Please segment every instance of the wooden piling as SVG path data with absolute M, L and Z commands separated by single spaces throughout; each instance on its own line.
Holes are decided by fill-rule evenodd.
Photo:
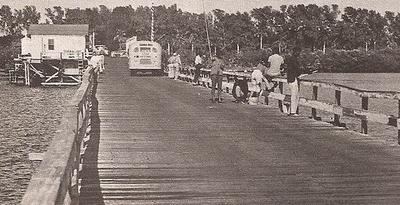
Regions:
M 318 100 L 318 86 L 313 86 L 313 94 L 312 99 L 314 100 Z M 316 108 L 312 108 L 312 118 L 316 120 L 317 118 L 317 112 Z
M 337 106 L 341 106 L 341 91 L 337 90 L 335 90 L 335 101 Z M 340 126 L 340 115 L 336 114 L 334 114 L 334 123 L 335 125 Z
M 368 124 L 367 117 L 361 119 L 361 133 L 366 134 L 368 134 Z M 361 100 L 362 98 L 362 103 L 361 107 L 363 111 L 368 111 L 368 102 L 369 98 L 367 97 L 362 97 Z

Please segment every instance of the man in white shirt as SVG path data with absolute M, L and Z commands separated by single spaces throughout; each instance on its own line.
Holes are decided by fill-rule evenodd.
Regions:
M 200 74 L 200 70 L 203 66 L 203 60 L 200 55 L 199 53 L 198 53 L 195 58 L 195 74 L 193 82 L 193 85 L 198 85 L 198 81 Z
M 274 53 L 268 59 L 268 68 L 264 74 L 269 83 L 271 83 L 273 78 L 281 75 L 282 68 L 281 67 L 284 62 L 284 61 L 283 57 L 279 55 L 279 49 L 276 47 L 274 47 L 272 51 Z M 276 85 L 275 83 L 275 85 L 274 88 Z
M 268 58 L 269 68 L 267 69 L 265 74 L 270 75 L 268 76 L 275 77 L 281 75 L 281 66 L 284 62 L 284 61 L 283 57 L 279 55 L 279 49 L 277 48 L 273 48 L 273 55 L 272 55 Z
M 267 83 L 268 82 L 266 78 L 264 77 L 263 72 L 264 71 L 266 67 L 261 64 L 258 64 L 258 65 L 251 75 L 251 86 L 249 89 L 250 93 L 250 97 L 257 97 L 257 103 L 258 103 L 263 93 L 262 83 L 263 81 Z
M 96 68 L 98 68 L 100 73 L 103 73 L 105 68 L 104 67 L 104 56 L 95 54 L 94 53 L 88 62 L 88 65 L 92 66 Z

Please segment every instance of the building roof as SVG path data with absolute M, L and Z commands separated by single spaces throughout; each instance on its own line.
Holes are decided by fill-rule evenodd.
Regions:
M 29 27 L 27 35 L 28 34 L 33 35 L 77 35 L 81 36 L 83 35 L 87 35 L 89 31 L 89 25 L 85 24 L 64 24 L 60 25 L 50 24 L 33 24 Z

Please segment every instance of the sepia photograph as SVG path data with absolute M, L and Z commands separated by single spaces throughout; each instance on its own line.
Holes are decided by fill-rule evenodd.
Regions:
M 223 205 L 309 205 L 313 204 L 396 205 L 400 203 L 400 1 L 395 0 L 108 0 L 0 0 L 0 205 L 7 205 Z

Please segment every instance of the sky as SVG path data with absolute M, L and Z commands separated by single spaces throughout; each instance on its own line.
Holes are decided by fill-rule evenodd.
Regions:
M 279 5 L 312 4 L 316 4 L 320 6 L 325 5 L 338 4 L 341 11 L 347 6 L 351 6 L 355 8 L 364 8 L 379 11 L 382 15 L 386 11 L 400 12 L 400 0 L 4 0 L 0 0 L 0 5 L 8 5 L 12 8 L 20 9 L 27 5 L 34 5 L 40 12 L 44 12 L 44 8 L 47 8 L 55 6 L 60 6 L 64 8 L 74 8 L 78 7 L 83 8 L 88 8 L 97 7 L 100 5 L 105 5 L 110 8 L 121 6 L 132 5 L 134 8 L 140 5 L 151 6 L 151 1 L 156 5 L 164 5 L 169 6 L 176 3 L 181 10 L 198 13 L 203 12 L 203 1 L 206 12 L 217 8 L 225 11 L 229 13 L 249 11 L 254 8 L 258 8 L 266 6 L 271 6 L 275 9 L 279 9 Z

